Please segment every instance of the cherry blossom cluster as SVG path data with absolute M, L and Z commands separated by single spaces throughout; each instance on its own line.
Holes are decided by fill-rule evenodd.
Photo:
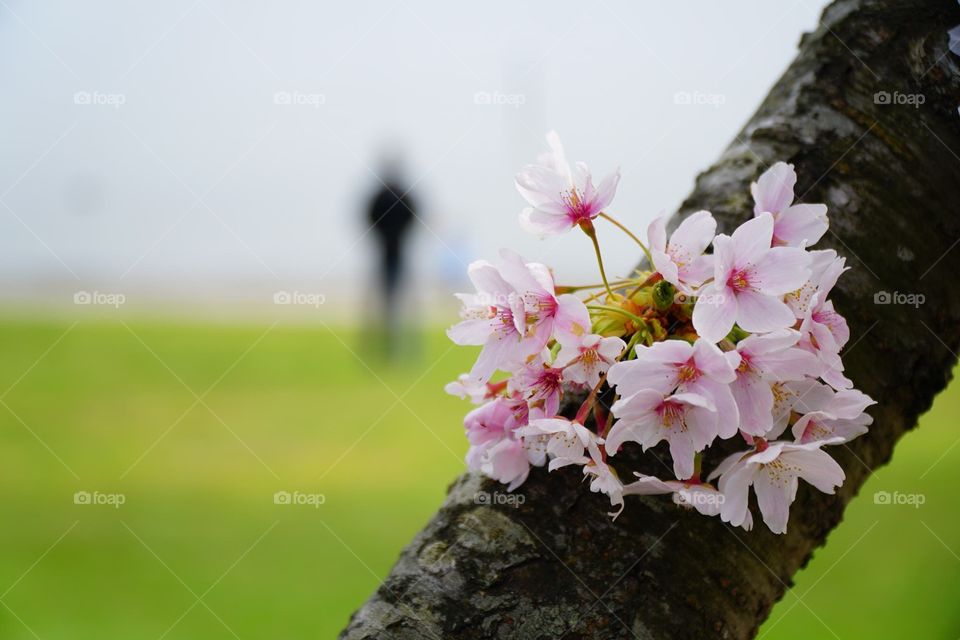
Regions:
M 475 261 L 468 271 L 476 292 L 456 295 L 462 303 L 461 320 L 447 332 L 456 344 L 482 347 L 473 368 L 445 389 L 478 405 L 465 417 L 469 467 L 515 489 L 524 482 L 533 466 L 580 466 L 591 490 L 605 494 L 619 516 L 627 495 L 671 494 L 676 504 L 748 529 L 753 525 L 749 496 L 751 486 L 764 522 L 774 533 L 785 533 L 800 479 L 829 494 L 843 483 L 846 474 L 827 450 L 864 434 L 872 420 L 864 409 L 875 403 L 846 378 L 840 354 L 850 336 L 846 322 L 828 298 L 846 263 L 834 250 L 809 250 L 828 230 L 827 206 L 795 202 L 794 166 L 778 161 L 751 185 L 755 216 L 728 235 L 715 233 L 718 225 L 708 210 L 689 215 L 668 236 L 665 216 L 650 223 L 645 243 L 608 212 L 620 179 L 618 170 L 595 185 L 586 164 L 569 165 L 557 134 L 546 136 L 551 150 L 516 175 L 516 187 L 529 205 L 520 215 L 520 225 L 541 237 L 580 228 L 593 243 L 602 285 L 557 286 L 550 268 L 503 249 L 497 262 Z M 629 235 L 647 256 L 649 268 L 615 281 L 606 277 L 595 222 L 602 219 Z M 612 464 L 625 446 L 640 446 L 643 453 L 661 444 L 662 478 L 636 473 L 626 483 Z M 702 467 L 706 452 L 720 440 L 739 438 L 746 449 L 728 456 L 708 472 Z M 559 415 L 563 395 L 584 400 L 573 418 Z

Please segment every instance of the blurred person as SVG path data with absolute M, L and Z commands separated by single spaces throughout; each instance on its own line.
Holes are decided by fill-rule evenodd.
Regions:
M 400 292 L 406 267 L 405 248 L 408 242 L 410 227 L 416 215 L 416 202 L 403 178 L 403 157 L 397 150 L 392 150 L 383 157 L 379 174 L 380 185 L 369 198 L 366 214 L 379 254 L 379 264 L 377 270 L 377 284 L 379 309 L 374 326 L 378 348 L 383 356 L 391 358 L 398 354 L 402 346 L 400 338 L 401 317 Z

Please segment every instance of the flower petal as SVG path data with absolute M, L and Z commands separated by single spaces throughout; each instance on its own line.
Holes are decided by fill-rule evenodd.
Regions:
M 680 480 L 685 480 L 690 478 L 693 474 L 694 468 L 695 450 L 691 437 L 685 434 L 669 438 L 669 448 L 671 456 L 673 460 L 673 468 L 676 478 Z
M 557 306 L 554 325 L 553 329 L 558 341 L 562 344 L 566 342 L 574 342 L 579 343 L 581 338 L 590 332 L 591 324 L 589 312 L 581 300 L 572 294 L 563 294 L 557 297 Z
M 788 306 L 780 299 L 752 291 L 742 291 L 737 294 L 737 303 L 738 307 L 736 318 L 738 325 L 746 331 L 753 333 L 758 332 L 767 332 L 789 327 L 795 323 L 795 316 Z M 694 324 L 696 327 L 696 314 L 694 314 Z
M 763 380 L 757 375 L 746 373 L 740 375 L 731 387 L 740 415 L 740 430 L 755 436 L 762 436 L 772 428 L 772 415 L 774 400 L 773 394 L 769 383 Z
M 754 265 L 751 283 L 755 288 L 771 295 L 782 295 L 795 291 L 804 285 L 810 277 L 811 256 L 801 248 L 787 247 L 775 247 L 766 252 Z
M 757 473 L 754 483 L 754 490 L 756 494 L 759 507 L 764 521 L 774 534 L 786 534 L 790 506 L 795 497 L 798 482 L 795 476 L 781 476 L 776 478 L 772 477 L 770 472 L 764 470 Z
M 768 213 L 761 213 L 756 217 L 740 225 L 731 236 L 731 245 L 737 264 L 756 263 L 767 251 L 771 246 L 773 234 L 774 221 L 772 215 Z
M 692 214 L 683 220 L 672 235 L 669 243 L 671 247 L 679 249 L 692 256 L 699 256 L 712 242 L 716 233 L 717 224 L 710 211 L 702 210 Z
M 467 345 L 472 346 L 477 346 L 485 343 L 493 331 L 490 320 L 472 319 L 463 321 L 447 329 L 447 335 L 455 344 L 463 346 Z
M 834 494 L 835 488 L 842 485 L 845 479 L 845 474 L 841 466 L 827 453 L 818 447 L 808 445 L 804 447 L 797 447 L 785 454 L 789 457 L 790 461 L 800 467 L 799 476 L 823 493 Z
M 792 203 L 794 196 L 794 189 L 797 177 L 792 165 L 781 162 L 777 162 L 763 173 L 757 181 L 751 184 L 751 192 L 755 202 L 754 212 L 758 215 L 764 212 L 777 213 L 788 207 Z
M 522 229 L 530 233 L 543 236 L 560 234 L 570 230 L 573 226 L 570 216 L 565 214 L 549 213 L 541 209 L 527 207 L 521 212 L 519 220 Z
M 666 223 L 667 217 L 665 214 L 661 214 L 650 223 L 647 230 L 648 248 L 652 250 L 656 250 L 660 252 L 665 252 L 667 244 L 666 229 Z
M 559 201 L 561 195 L 570 189 L 571 185 L 568 177 L 551 168 L 537 165 L 526 165 L 515 175 L 515 185 L 517 189 L 527 202 L 535 207 L 539 207 L 545 203 Z
M 821 239 L 828 229 L 827 208 L 825 204 L 797 204 L 789 207 L 780 212 L 775 221 L 774 234 L 775 241 L 791 246 L 811 246 L 815 244 Z
M 617 168 L 615 172 L 603 179 L 597 188 L 590 203 L 592 208 L 599 212 L 608 206 L 613 201 L 620 178 L 620 172 Z
M 721 476 L 718 487 L 724 497 L 720 514 L 723 521 L 728 522 L 734 526 L 741 526 L 747 519 L 749 515 L 748 507 L 749 487 L 753 480 L 756 473 L 756 465 L 743 464 L 739 466 L 735 466 Z
M 701 290 L 693 311 L 692 319 L 694 327 L 700 337 L 715 343 L 723 339 L 732 328 L 738 317 L 738 301 L 732 290 L 727 287 L 720 289 L 712 284 Z

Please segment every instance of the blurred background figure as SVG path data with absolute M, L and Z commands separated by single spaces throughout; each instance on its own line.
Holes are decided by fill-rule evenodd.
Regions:
M 367 205 L 367 220 L 376 242 L 379 261 L 376 272 L 378 309 L 375 313 L 371 327 L 375 333 L 375 344 L 381 356 L 391 360 L 405 348 L 401 335 L 402 320 L 401 313 L 402 309 L 400 292 L 403 282 L 406 264 L 405 247 L 408 240 L 410 228 L 417 215 L 416 203 L 404 178 L 403 165 L 403 154 L 396 148 L 390 148 L 381 159 L 378 177 L 380 183 L 371 196 Z

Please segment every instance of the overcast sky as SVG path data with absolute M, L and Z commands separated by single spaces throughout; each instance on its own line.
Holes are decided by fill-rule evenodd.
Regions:
M 507 2 L 461 3 L 433 1 L 361 2 L 174 0 L 160 2 L 3 0 L 0 4 L 0 272 L 0 285 L 9 289 L 53 281 L 116 287 L 243 287 L 245 282 L 304 283 L 339 289 L 360 283 L 371 254 L 359 205 L 376 180 L 378 150 L 389 140 L 407 149 L 408 177 L 424 206 L 416 240 L 417 271 L 432 283 L 505 245 L 552 264 L 563 281 L 595 280 L 591 246 L 579 235 L 544 241 L 525 236 L 515 222 L 523 203 L 513 187 L 512 174 L 544 149 L 543 134 L 558 129 L 571 159 L 583 159 L 600 175 L 620 165 L 622 183 L 612 211 L 641 232 L 660 209 L 673 210 L 691 188 L 693 177 L 717 157 L 794 55 L 801 33 L 816 26 L 822 2 Z M 626 272 L 637 260 L 637 251 L 611 229 L 601 229 L 611 273 Z M 692 104 L 677 104 L 677 93 L 690 94 Z

